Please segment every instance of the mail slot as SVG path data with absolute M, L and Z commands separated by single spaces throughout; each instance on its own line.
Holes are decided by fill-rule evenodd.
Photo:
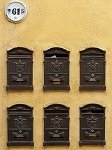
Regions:
M 82 145 L 105 145 L 105 108 L 103 106 L 96 104 L 90 104 L 86 105 L 80 108 L 80 140 L 79 144 Z
M 46 90 L 68 90 L 70 89 L 69 84 L 69 51 L 66 50 L 62 48 L 56 47 L 54 48 L 52 48 L 46 51 L 44 51 L 44 85 L 43 89 Z
M 51 105 L 47 106 L 49 107 L 44 108 L 44 142 L 43 144 L 44 146 L 65 145 L 69 146 L 70 145 L 69 138 L 69 108 L 63 105 L 59 104 L 55 104 Z
M 8 116 L 7 120 L 8 126 L 8 141 L 7 145 L 10 146 L 32 146 L 34 145 L 33 140 L 33 111 L 32 113 L 33 108 L 23 104 L 17 104 L 12 106 L 7 109 Z
M 92 47 L 94 48 L 88 48 L 82 51 L 80 51 L 80 90 L 106 90 L 105 81 L 105 51 L 104 51 L 100 49 L 96 48 Z
M 8 51 L 7 52 L 7 85 L 6 89 L 9 90 L 32 90 L 33 88 L 33 51 L 30 50 L 22 47 L 16 47 L 18 48 L 14 48 Z

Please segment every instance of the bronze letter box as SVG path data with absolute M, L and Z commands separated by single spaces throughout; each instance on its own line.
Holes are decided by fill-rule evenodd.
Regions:
M 9 51 L 7 51 L 7 88 L 5 89 L 10 90 L 32 90 L 33 88 L 33 63 L 32 65 L 33 61 L 33 56 L 32 54 L 33 52 L 25 48 L 20 47 L 16 47 L 18 48 L 15 48 Z
M 56 48 L 52 48 L 46 51 L 44 51 L 44 85 L 43 89 L 46 90 L 68 90 L 70 89 L 69 84 L 69 51 L 64 50 L 63 48 L 59 48 L 55 47 Z
M 100 105 L 96 104 L 87 104 L 89 105 L 85 105 L 85 106 L 80 108 L 80 140 L 79 144 L 82 145 L 105 145 L 105 108 Z
M 88 49 L 81 51 L 80 52 L 80 90 L 104 90 L 106 89 L 105 82 L 105 51 L 101 50 L 97 48 L 88 48 Z
M 49 106 L 45 108 L 44 109 L 44 141 L 43 145 L 45 146 L 62 145 L 68 145 L 68 146 L 70 145 L 69 138 L 69 108 L 66 107 L 66 106 L 58 104 L 54 104 Z
M 33 114 L 32 109 L 34 109 L 26 105 L 21 104 L 17 104 L 12 106 L 7 109 L 8 115 L 7 122 L 8 120 L 8 141 L 7 145 L 10 146 L 32 146 L 34 145 L 33 140 Z

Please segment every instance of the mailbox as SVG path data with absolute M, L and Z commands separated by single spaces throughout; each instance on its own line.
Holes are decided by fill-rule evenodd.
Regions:
M 85 106 L 80 108 L 80 140 L 79 144 L 82 145 L 105 145 L 105 108 L 103 106 L 96 104 L 87 104 L 89 105 L 85 105 Z
M 17 104 L 12 106 L 7 109 L 8 116 L 7 120 L 8 126 L 8 141 L 7 145 L 10 146 L 32 146 L 34 145 L 33 140 L 33 113 L 32 110 L 34 109 L 26 105 L 22 104 Z
M 80 51 L 80 90 L 104 90 L 106 89 L 105 82 L 105 51 L 104 51 L 100 49 L 96 48 L 92 47 L 94 48 L 87 48 L 86 50 Z
M 63 105 L 59 104 L 54 104 L 49 106 L 45 108 L 44 109 L 44 142 L 43 144 L 44 146 L 65 145 L 69 146 L 70 145 L 69 138 L 69 108 Z
M 43 89 L 46 90 L 68 90 L 70 89 L 69 84 L 69 51 L 64 50 L 66 49 L 56 47 L 54 48 L 52 48 L 46 51 L 44 51 L 44 85 Z
M 25 48 L 20 47 L 16 47 L 18 48 L 15 48 L 9 51 L 7 51 L 7 85 L 6 89 L 9 90 L 32 90 L 33 88 L 33 56 L 32 54 L 33 52 Z

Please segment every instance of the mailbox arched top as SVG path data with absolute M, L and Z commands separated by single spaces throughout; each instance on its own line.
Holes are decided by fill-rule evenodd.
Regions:
M 61 56 L 61 54 L 65 55 L 69 55 L 69 51 L 65 50 L 64 48 L 58 47 L 54 47 L 49 49 L 43 52 L 45 53 L 43 54 L 47 55 L 60 54 Z
M 105 109 L 106 108 L 101 105 L 92 103 L 93 104 L 89 104 L 82 106 L 84 107 L 80 107 L 82 113 L 82 111 L 100 111 L 98 112 L 102 111 L 101 112 L 103 111 L 103 113 Z
M 33 108 L 27 105 L 23 104 L 16 104 L 7 108 L 9 109 L 7 110 L 19 110 L 23 111 L 26 110 L 24 111 L 28 110 L 32 110 Z
M 104 55 L 106 51 L 103 50 L 99 48 L 93 47 L 89 47 L 91 48 L 86 48 L 86 49 L 79 52 L 83 55 L 97 55 L 95 54 L 99 55 L 103 55 L 102 54 Z
M 12 49 L 7 51 L 8 54 L 11 55 L 9 54 L 14 55 L 30 55 L 34 52 L 33 51 L 23 47 L 16 47 Z
M 51 105 L 50 105 L 44 108 L 46 110 L 68 110 L 70 108 L 65 106 L 66 105 L 58 104 L 53 104 Z

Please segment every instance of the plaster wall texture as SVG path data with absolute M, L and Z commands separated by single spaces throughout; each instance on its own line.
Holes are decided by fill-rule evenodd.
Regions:
M 22 1 L 25 3 L 28 10 L 28 14 L 25 20 L 20 23 L 16 24 L 11 23 L 6 19 L 4 14 L 4 10 L 9 0 L 0 0 L 0 150 L 58 150 L 112 150 L 112 114 L 111 116 L 112 108 L 112 41 L 112 0 L 93 0 L 95 1 L 87 0 L 34 0 L 32 1 L 26 0 Z M 66 49 L 70 51 L 70 91 L 43 91 L 44 70 L 43 65 L 44 58 L 43 51 L 53 47 L 61 47 Z M 33 80 L 34 90 L 30 92 L 31 91 L 6 91 L 7 77 L 7 62 L 6 64 L 7 56 L 7 51 L 17 46 L 21 47 L 25 47 L 33 51 Z M 34 147 L 7 147 L 7 107 L 20 103 L 28 105 L 34 108 L 33 112 L 34 118 Z M 96 47 L 106 51 L 106 91 L 79 91 L 80 70 L 79 61 L 80 57 L 78 52 L 90 47 Z M 59 146 L 43 147 L 43 138 L 44 134 L 43 129 L 43 108 L 54 103 L 59 103 L 64 105 L 70 107 L 70 147 L 63 146 Z M 96 103 L 106 107 L 106 126 L 105 130 L 106 138 L 106 146 L 79 146 L 79 108 L 90 103 Z

